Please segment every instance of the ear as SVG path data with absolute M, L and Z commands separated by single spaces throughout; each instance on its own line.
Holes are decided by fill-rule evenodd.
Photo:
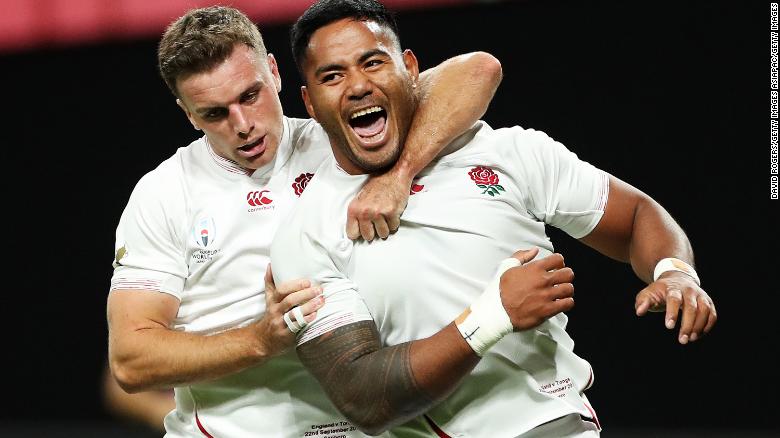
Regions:
M 413 84 L 416 86 L 418 82 L 419 72 L 419 67 L 417 59 L 413 52 L 409 49 L 405 49 L 403 53 L 403 57 L 405 66 L 407 71 L 410 75 L 412 79 Z
M 278 67 L 277 63 L 273 54 L 267 53 L 267 59 L 269 68 L 274 79 L 275 84 L 277 93 L 281 92 L 282 84 Z
M 301 89 L 301 93 L 307 112 L 311 118 L 317 120 L 317 117 L 314 109 L 313 106 L 310 101 L 307 88 L 306 86 L 302 86 Z
M 201 130 L 199 126 L 197 124 L 192 115 L 192 114 L 186 106 L 181 100 L 177 98 L 176 101 L 177 105 L 183 110 L 186 116 L 190 122 L 193 126 L 195 130 Z

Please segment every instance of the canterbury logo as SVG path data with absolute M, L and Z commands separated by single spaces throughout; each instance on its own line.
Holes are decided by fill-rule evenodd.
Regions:
M 263 190 L 261 191 L 255 191 L 247 193 L 247 201 L 249 205 L 254 207 L 266 205 L 270 204 L 274 201 L 265 194 L 270 194 L 270 190 Z

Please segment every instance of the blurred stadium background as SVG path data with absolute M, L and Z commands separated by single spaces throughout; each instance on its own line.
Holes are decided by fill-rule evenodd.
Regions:
M 585 159 L 644 190 L 664 205 L 687 231 L 696 251 L 698 272 L 720 311 L 720 321 L 711 335 L 691 346 L 679 346 L 656 315 L 637 320 L 633 313 L 633 296 L 642 286 L 629 270 L 552 231 L 553 241 L 576 272 L 577 306 L 570 314 L 570 329 L 578 352 L 593 364 L 597 380 L 588 393 L 604 426 L 603 437 L 780 437 L 778 422 L 777 320 L 778 202 L 769 200 L 768 155 L 769 3 L 709 1 L 597 1 L 530 0 L 522 1 L 388 0 L 384 3 L 398 12 L 404 47 L 412 48 L 425 68 L 463 51 L 486 50 L 502 60 L 505 78 L 485 119 L 494 126 L 519 125 L 543 130 Z M 110 415 L 103 404 L 100 385 L 106 352 L 105 299 L 111 273 L 114 229 L 135 181 L 196 136 L 156 73 L 156 43 L 165 25 L 187 9 L 219 2 L 184 0 L 0 0 L 0 84 L 4 86 L 0 138 L 6 166 L 3 172 L 4 319 L 3 391 L 0 430 L 1 437 L 147 437 L 161 434 Z M 246 11 L 259 24 L 269 50 L 277 56 L 283 79 L 282 102 L 288 116 L 305 117 L 287 38 L 288 25 L 311 3 L 307 0 L 234 0 L 227 3 Z

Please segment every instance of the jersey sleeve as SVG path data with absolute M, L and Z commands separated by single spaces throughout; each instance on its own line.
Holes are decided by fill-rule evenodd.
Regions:
M 181 186 L 173 180 L 158 174 L 153 171 L 142 178 L 136 186 L 122 215 L 116 231 L 114 270 L 110 290 L 148 290 L 168 293 L 180 299 L 188 269 L 185 262 L 185 243 L 180 231 L 184 208 L 183 194 L 176 193 L 176 188 Z
M 524 188 L 525 204 L 529 212 L 540 221 L 560 229 L 575 238 L 584 237 L 594 229 L 603 215 L 609 193 L 609 177 L 605 172 L 580 159 L 563 145 L 539 131 L 514 128 L 514 147 L 508 151 L 509 156 L 507 162 L 516 167 L 517 173 L 521 177 L 520 184 Z
M 341 204 L 326 195 L 316 193 L 316 178 L 307 188 L 306 192 L 291 214 L 276 233 L 271 249 L 271 263 L 276 284 L 286 281 L 303 278 L 323 286 L 324 305 L 317 313 L 316 319 L 298 333 L 297 345 L 302 344 L 339 327 L 353 323 L 373 319 L 356 285 L 346 274 L 352 251 L 353 244 L 343 233 L 345 220 L 340 213 L 346 214 L 346 204 L 341 208 Z M 321 212 L 317 215 L 306 214 L 313 211 Z

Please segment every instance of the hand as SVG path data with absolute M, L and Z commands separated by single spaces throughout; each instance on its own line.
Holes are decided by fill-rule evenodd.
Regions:
M 393 172 L 387 172 L 381 175 L 371 177 L 362 189 L 349 205 L 346 231 L 349 238 L 355 240 L 361 237 L 368 242 L 372 241 L 376 235 L 384 239 L 399 228 L 401 215 L 405 209 L 410 192 L 411 180 L 404 178 Z
M 322 294 L 322 288 L 318 286 L 312 286 L 309 280 L 302 279 L 287 281 L 276 287 L 274 283 L 270 263 L 265 274 L 265 289 L 266 311 L 264 316 L 257 324 L 257 333 L 262 344 L 269 357 L 281 354 L 289 348 L 294 345 L 296 337 L 287 326 L 283 319 L 283 314 L 296 306 L 300 307 L 307 323 L 312 322 L 316 317 L 317 311 L 324 305 L 324 298 Z
M 670 271 L 661 275 L 658 280 L 648 285 L 637 295 L 635 303 L 636 314 L 641 317 L 648 312 L 665 312 L 665 324 L 668 329 L 674 329 L 680 310 L 682 313 L 682 320 L 678 340 L 682 344 L 697 340 L 712 329 L 717 319 L 717 314 L 713 301 L 703 289 L 688 275 L 680 272 Z
M 538 253 L 538 247 L 527 251 L 518 251 L 512 255 L 522 262 L 522 266 L 511 268 L 502 275 L 500 282 L 500 286 L 502 302 L 515 330 L 526 330 L 537 326 L 558 313 L 570 310 L 574 305 L 573 295 L 574 287 L 572 283 L 574 276 L 572 269 L 565 266 L 563 256 L 557 253 L 535 261 L 531 261 Z

